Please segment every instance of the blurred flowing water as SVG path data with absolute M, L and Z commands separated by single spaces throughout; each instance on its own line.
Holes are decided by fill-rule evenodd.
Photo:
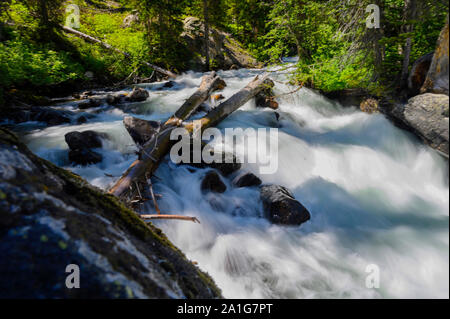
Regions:
M 188 166 L 176 166 L 167 159 L 155 173 L 159 178 L 153 180 L 156 192 L 163 195 L 159 206 L 164 213 L 196 216 L 202 224 L 173 220 L 155 222 L 184 253 L 212 276 L 227 298 L 380 298 L 449 297 L 449 199 L 448 162 L 408 133 L 395 127 L 381 115 L 368 115 L 353 107 L 343 107 L 308 89 L 302 89 L 296 93 L 281 97 L 278 123 L 273 110 L 256 108 L 253 100 L 224 120 L 219 127 L 266 128 L 279 127 L 279 165 L 277 173 L 272 175 L 259 175 L 258 164 L 243 164 L 242 170 L 254 172 L 266 183 L 275 183 L 288 187 L 312 214 L 311 220 L 300 227 L 282 227 L 270 224 L 263 217 L 258 188 L 233 188 L 229 179 L 224 179 L 228 190 L 223 194 L 202 194 L 199 183 L 207 169 L 188 170 Z M 23 124 L 24 136 L 29 147 L 37 154 L 80 175 L 96 186 L 107 189 L 136 158 L 136 148 L 122 124 L 123 115 L 133 115 L 144 119 L 165 120 L 196 90 L 203 74 L 190 72 L 177 78 L 172 88 L 162 88 L 164 82 L 140 85 L 150 91 L 150 97 L 146 102 L 129 105 L 128 111 L 105 108 L 85 124 L 56 126 L 42 129 L 33 123 Z M 74 168 L 69 164 L 64 134 L 76 130 L 93 130 L 108 133 L 111 138 L 100 151 L 105 158 L 100 164 Z M 229 85 L 222 93 L 227 98 L 247 84 L 261 70 L 240 70 L 219 72 Z M 376 264 L 380 270 L 380 289 L 366 288 L 367 265 Z M 280 82 L 286 80 L 284 72 L 273 72 L 272 77 L 277 80 L 274 93 L 281 94 L 295 89 Z M 74 105 L 66 104 L 60 108 L 74 109 Z M 152 206 L 143 209 L 154 214 Z

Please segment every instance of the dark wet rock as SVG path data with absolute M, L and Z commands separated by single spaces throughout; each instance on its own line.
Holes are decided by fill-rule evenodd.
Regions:
M 384 113 L 394 120 L 395 123 L 403 128 L 410 130 L 422 139 L 428 144 L 439 151 L 448 156 L 449 152 L 449 95 L 426 93 L 414 97 L 409 100 L 407 104 L 384 105 L 382 109 Z
M 298 201 L 294 197 L 292 193 L 285 187 L 277 185 L 263 185 L 260 189 L 260 197 L 263 203 L 265 217 L 274 224 L 293 225 L 299 225 L 309 220 L 310 218 L 310 214 L 306 208 Z
M 65 134 L 65 140 L 69 147 L 69 160 L 70 162 L 82 165 L 96 164 L 102 161 L 102 155 L 91 149 L 98 148 L 102 148 L 102 139 L 107 139 L 107 135 L 103 133 L 99 133 L 94 131 L 89 131 L 79 132 L 76 131 Z
M 69 150 L 68 157 L 70 162 L 73 163 L 81 165 L 85 165 L 96 164 L 102 161 L 103 159 L 102 155 L 97 152 L 90 149 L 75 149 L 73 150 Z
M 114 197 L 90 185 L 80 177 L 32 154 L 25 145 L 19 142 L 16 136 L 4 129 L 0 129 L 0 298 L 207 298 L 220 298 L 221 294 L 211 278 L 190 262 L 167 238 L 159 229 L 142 221 L 135 213 L 124 206 Z M 80 268 L 80 289 L 66 289 L 66 267 L 72 263 Z
M 126 97 L 126 100 L 130 102 L 140 102 L 145 101 L 149 96 L 149 92 L 144 89 L 136 87 L 134 87 L 132 92 Z
M 249 187 L 258 186 L 262 184 L 262 182 L 259 177 L 258 177 L 252 173 L 248 172 L 249 173 L 244 173 L 238 176 L 233 180 L 233 184 L 237 186 L 238 187 Z
M 50 126 L 60 125 L 63 124 L 70 123 L 75 116 L 75 113 L 69 111 L 57 110 L 50 107 L 30 107 L 28 108 L 14 109 L 4 114 L 5 117 L 17 123 L 21 123 L 30 121 L 34 121 L 43 122 Z
M 421 57 L 415 61 L 411 69 L 408 79 L 408 95 L 411 97 L 419 94 L 420 90 L 423 85 L 430 67 L 433 58 L 434 52 L 431 52 Z
M 77 118 L 76 122 L 78 123 L 76 124 L 83 124 L 87 122 L 88 120 L 86 116 L 85 115 L 81 115 L 81 116 Z
M 226 186 L 222 181 L 219 175 L 216 171 L 212 170 L 211 170 L 206 173 L 206 174 L 203 179 L 201 185 L 201 189 L 204 191 L 210 191 L 218 193 L 224 193 L 226 190 Z
M 170 81 L 166 82 L 163 86 L 163 88 L 171 88 L 175 86 L 175 82 L 173 81 Z
M 123 98 L 124 100 L 125 95 L 121 94 L 107 94 L 106 98 L 106 102 L 110 105 L 116 105 L 122 103 Z
M 78 104 L 78 108 L 84 110 L 84 109 L 93 108 L 101 106 L 102 102 L 102 99 L 98 98 L 90 98 L 89 100 L 83 101 Z
M 228 176 L 237 171 L 241 168 L 241 163 L 237 157 L 233 153 L 229 152 L 216 151 L 212 150 L 210 151 L 211 155 L 220 159 L 211 163 L 206 163 L 201 157 L 199 163 L 195 163 L 194 160 L 199 160 L 196 158 L 194 158 L 194 149 L 195 149 L 191 140 L 191 144 L 187 146 L 190 150 L 190 156 L 187 162 L 182 162 L 179 164 L 184 164 L 199 168 L 210 168 L 218 170 L 223 176 Z M 202 142 L 201 147 L 201 152 L 203 152 L 204 147 L 208 147 L 206 142 Z
M 360 104 L 360 108 L 363 112 L 371 114 L 378 113 L 379 113 L 379 102 L 377 99 L 371 98 L 370 98 L 363 100 Z
M 426 78 L 420 93 L 431 92 L 429 93 L 444 94 L 449 95 L 449 16 L 447 16 L 446 24 L 440 34 L 430 67 Z
M 256 95 L 255 100 L 256 106 L 259 107 L 267 108 L 278 109 L 279 105 L 275 100 L 274 94 L 272 89 L 268 87 L 268 89 L 262 91 Z
M 100 133 L 90 130 L 82 132 L 75 131 L 65 134 L 65 139 L 70 149 L 78 149 L 89 148 L 87 149 L 96 148 L 102 148 L 102 139 L 107 139 L 107 135 L 104 133 Z
M 123 118 L 123 122 L 125 127 L 136 144 L 141 145 L 145 144 L 148 141 L 156 134 L 160 131 L 161 123 L 157 121 L 152 121 L 144 120 L 134 117 L 128 116 Z

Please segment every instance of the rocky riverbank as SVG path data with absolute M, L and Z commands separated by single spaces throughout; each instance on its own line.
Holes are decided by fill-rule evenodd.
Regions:
M 167 240 L 160 230 L 150 224 L 146 224 L 132 211 L 126 208 L 113 197 L 90 185 L 81 178 L 34 155 L 8 130 L 0 129 L 0 253 L 2 257 L 0 261 L 0 297 L 5 298 L 155 298 L 221 298 L 221 293 L 209 276 L 201 271 Z M 68 289 L 65 284 L 68 275 L 65 271 L 68 264 L 75 264 L 80 268 L 80 289 Z

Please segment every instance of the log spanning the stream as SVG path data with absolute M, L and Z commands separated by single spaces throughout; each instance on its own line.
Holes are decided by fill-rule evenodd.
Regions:
M 127 58 L 131 60 L 131 56 L 129 53 L 116 48 L 96 38 L 76 30 L 69 27 L 60 25 L 60 28 L 65 32 L 73 34 L 78 37 L 88 42 L 98 44 L 107 49 L 114 51 L 123 55 Z M 167 76 L 174 79 L 177 75 L 156 65 L 143 61 L 141 62 L 157 72 Z
M 208 94 L 198 92 L 194 93 L 196 98 L 191 97 L 183 105 L 162 127 L 159 133 L 144 145 L 142 149 L 141 158 L 135 161 L 109 191 L 112 194 L 123 199 L 127 197 L 131 191 L 132 185 L 149 179 L 155 171 L 163 157 L 170 152 L 170 148 L 175 142 L 170 139 L 171 131 L 177 127 L 181 126 L 184 120 L 188 118 L 209 95 L 214 89 L 213 83 L 221 83 L 217 80 L 209 80 L 204 78 L 202 82 L 212 83 L 209 85 L 205 84 L 200 86 L 199 91 L 208 91 Z M 227 100 L 219 105 L 200 120 L 202 124 L 201 130 L 217 125 L 230 114 L 239 108 L 251 99 L 261 91 L 274 85 L 273 81 L 266 74 L 261 77 L 257 76 L 246 86 Z M 193 132 L 193 124 L 188 123 L 185 127 L 189 132 Z
M 110 190 L 110 193 L 120 198 L 126 197 L 133 182 L 149 178 L 158 165 L 160 160 L 169 152 L 171 144 L 170 137 L 171 129 L 179 126 L 193 113 L 197 110 L 199 106 L 209 98 L 212 92 L 224 88 L 226 84 L 214 71 L 203 77 L 199 88 L 183 104 L 160 128 L 158 134 L 154 134 L 152 138 L 143 145 L 141 149 L 141 159 L 135 161 Z

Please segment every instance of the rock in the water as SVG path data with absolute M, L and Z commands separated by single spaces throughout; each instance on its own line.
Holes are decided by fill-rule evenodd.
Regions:
M 84 101 L 78 104 L 78 108 L 84 110 L 84 109 L 93 108 L 101 106 L 102 102 L 102 100 L 98 98 L 92 98 L 88 99 L 90 100 Z
M 98 163 L 102 161 L 102 155 L 92 150 L 94 148 L 98 148 L 102 147 L 102 139 L 106 139 L 107 135 L 103 133 L 99 133 L 94 131 L 89 131 L 79 132 L 76 131 L 65 134 L 65 140 L 69 147 L 69 158 L 70 162 L 82 165 L 86 165 Z
M 202 181 L 201 185 L 201 189 L 204 191 L 210 191 L 218 193 L 224 193 L 226 190 L 226 186 L 222 181 L 218 173 L 213 170 L 209 171 L 208 171 Z
M 140 102 L 145 101 L 149 96 L 149 92 L 144 89 L 136 87 L 135 86 L 133 90 L 126 98 L 126 100 L 132 102 Z
M 373 98 L 369 98 L 364 100 L 363 100 L 360 105 L 360 109 L 364 112 L 371 114 L 375 113 L 379 113 L 379 101 Z
M 411 98 L 406 105 L 396 105 L 388 114 L 401 122 L 407 128 L 414 132 L 432 147 L 442 152 L 448 156 L 449 152 L 449 95 L 426 93 Z
M 124 95 L 122 94 L 108 94 L 106 97 L 106 102 L 110 105 L 116 105 L 121 103 L 122 102 L 122 98 L 124 98 Z
M 262 184 L 262 182 L 259 177 L 251 173 L 245 173 L 238 176 L 234 179 L 233 184 L 237 186 L 238 187 L 247 187 L 258 186 Z
M 269 219 L 273 224 L 294 225 L 299 225 L 309 220 L 310 218 L 310 214 L 306 208 L 301 203 L 296 200 L 291 192 L 284 187 L 276 185 L 263 185 L 260 190 L 260 197 L 263 203 L 264 212 L 267 219 Z
M 420 93 L 430 92 L 433 93 L 449 95 L 449 19 L 448 14 L 446 24 L 441 32 L 438 40 L 437 47 L 434 53 L 433 59 L 431 64 L 426 78 Z
M 123 122 L 125 127 L 136 144 L 141 145 L 145 144 L 148 141 L 156 134 L 160 131 L 161 123 L 157 121 L 150 121 L 144 120 L 129 116 L 123 118 Z
M 257 94 L 255 98 L 256 106 L 259 107 L 266 107 L 274 109 L 278 109 L 279 105 L 278 102 L 275 101 L 274 96 L 273 90 L 270 88 L 269 89 L 261 91 L 261 92 Z
M 218 170 L 224 176 L 228 176 L 237 171 L 241 168 L 241 163 L 237 157 L 233 153 L 227 152 L 218 151 L 216 152 L 212 149 L 210 153 L 219 159 L 220 157 L 220 160 L 209 163 L 204 162 L 202 158 L 200 163 L 194 163 L 194 148 L 191 139 L 191 144 L 189 145 L 190 149 L 190 157 L 187 163 L 182 162 L 179 164 L 186 164 L 195 167 L 200 168 L 204 168 L 209 167 Z M 207 144 L 202 142 L 202 147 L 201 145 L 202 153 L 204 148 Z
M 412 97 L 419 94 L 420 90 L 423 85 L 430 67 L 434 55 L 434 51 L 421 57 L 415 61 L 413 65 L 410 73 L 408 79 L 408 95 Z
M 102 147 L 102 139 L 106 139 L 107 135 L 103 133 L 100 133 L 91 130 L 82 132 L 75 131 L 65 134 L 65 140 L 68 145 L 70 149 L 80 149 L 87 148 L 89 149 L 94 148 L 98 148 Z
M 103 159 L 102 155 L 90 149 L 76 149 L 72 150 L 69 150 L 68 156 L 71 163 L 75 163 L 81 165 L 85 165 L 96 164 L 102 161 Z
M 19 142 L 16 136 L 4 129 L 0 129 L 0 298 L 56 298 L 203 298 L 207 299 L 221 298 L 221 294 L 211 278 L 190 262 L 167 238 L 161 231 L 151 224 L 144 223 L 137 214 L 124 206 L 115 198 L 94 187 L 78 176 L 32 154 L 25 145 Z M 80 288 L 68 289 L 65 285 L 70 274 L 76 275 L 79 266 Z M 67 268 L 72 264 L 75 268 Z

